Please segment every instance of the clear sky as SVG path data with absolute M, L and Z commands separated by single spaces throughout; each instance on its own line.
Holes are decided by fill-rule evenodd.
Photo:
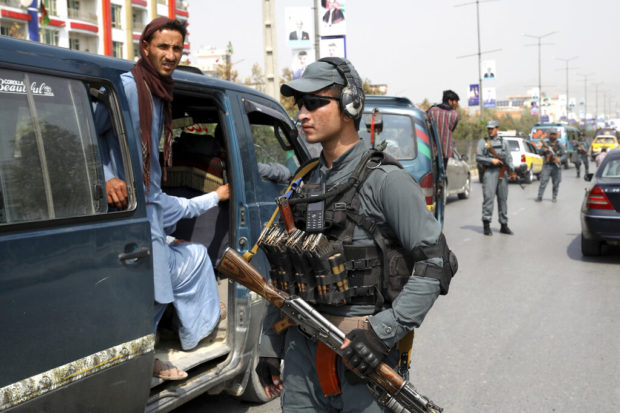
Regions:
M 569 62 L 569 95 L 581 101 L 585 93 L 583 74 L 588 74 L 588 111 L 594 111 L 597 83 L 599 112 L 603 111 L 604 94 L 608 95 L 613 109 L 620 108 L 620 0 L 484 0 L 480 3 L 481 51 L 501 49 L 497 52 L 484 55 L 482 60 L 495 59 L 497 98 L 523 93 L 538 84 L 538 47 L 526 45 L 538 42 L 524 34 L 537 36 L 557 32 L 543 39 L 542 54 L 542 89 L 544 94 L 566 93 L 566 64 L 557 58 L 578 57 Z M 433 102 L 440 101 L 442 89 L 454 89 L 461 97 L 461 103 L 466 104 L 469 84 L 478 82 L 478 61 L 476 56 L 458 59 L 456 57 L 477 53 L 476 4 L 457 7 L 471 0 L 346 0 L 347 55 L 363 78 L 368 78 L 374 83 L 388 83 L 388 94 L 406 96 L 418 103 L 427 98 Z M 208 47 L 223 48 L 230 40 L 234 48 L 233 61 L 241 79 L 249 76 L 253 63 L 263 66 L 262 2 L 258 0 L 189 0 L 191 52 Z M 291 63 L 291 51 L 288 47 L 285 23 L 285 7 L 313 6 L 315 0 L 274 0 L 276 5 L 276 28 L 278 35 L 278 56 L 280 71 Z

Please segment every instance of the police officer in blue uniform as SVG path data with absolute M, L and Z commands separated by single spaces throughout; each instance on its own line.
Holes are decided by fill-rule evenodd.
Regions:
M 507 142 L 503 141 L 503 137 L 498 137 L 499 125 L 497 121 L 493 120 L 487 122 L 487 128 L 488 136 L 479 140 L 477 148 L 476 160 L 484 172 L 483 177 L 483 198 L 482 211 L 483 231 L 484 235 L 492 236 L 492 231 L 490 225 L 493 212 L 494 198 L 497 197 L 498 211 L 498 215 L 500 226 L 500 232 L 504 234 L 513 235 L 512 230 L 508 227 L 507 204 L 509 171 L 513 171 L 512 158 Z
M 342 412 L 369 413 L 390 411 L 379 403 L 354 372 L 367 375 L 381 360 L 395 367 L 401 354 L 398 349 L 399 341 L 420 324 L 438 296 L 447 293 L 450 281 L 457 268 L 456 257 L 449 249 L 439 224 L 427 209 L 421 188 L 397 162 L 382 152 L 371 149 L 358 135 L 364 100 L 361 78 L 348 60 L 336 58 L 324 58 L 308 66 L 301 78 L 282 85 L 281 94 L 294 98 L 299 109 L 299 121 L 309 143 L 321 143 L 322 149 L 318 164 L 304 179 L 290 199 L 296 227 L 317 239 L 324 236 L 330 262 L 338 256 L 344 270 L 321 276 L 318 269 L 323 259 L 310 260 L 301 266 L 294 264 L 307 258 L 307 254 L 292 256 L 296 280 L 275 282 L 280 286 L 287 285 L 347 334 L 344 346 L 346 362 L 336 357 L 331 365 L 326 366 L 324 350 L 298 327 L 290 327 L 279 335 L 272 327 L 280 315 L 278 309 L 271 305 L 265 321 L 261 338 L 257 371 L 269 397 L 281 395 L 282 412 Z M 278 264 L 270 259 L 273 275 L 286 272 L 274 269 Z M 280 362 L 283 358 L 285 367 L 280 375 Z

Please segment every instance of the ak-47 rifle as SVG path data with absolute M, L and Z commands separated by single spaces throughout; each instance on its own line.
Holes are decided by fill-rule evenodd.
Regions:
M 545 149 L 546 155 L 545 161 L 548 163 L 552 160 L 555 165 L 559 168 L 561 167 L 560 159 L 559 158 L 556 154 L 552 147 L 548 145 L 548 144 L 545 140 L 541 138 L 540 141 Z
M 508 172 L 510 179 L 518 183 L 521 189 L 524 190 L 525 188 L 523 184 L 519 180 L 519 173 L 507 163 L 505 159 L 499 156 L 497 152 L 491 145 L 489 140 L 486 141 L 487 150 L 497 159 L 502 163 L 502 167 L 506 169 Z M 501 178 L 501 173 L 500 176 Z
M 579 142 L 578 140 L 577 143 L 577 149 L 580 155 L 586 155 L 587 153 L 587 152 L 582 146 Z
M 303 329 L 306 333 L 322 342 L 341 357 L 344 351 L 340 349 L 345 339 L 345 334 L 302 299 L 288 294 L 275 288 L 251 265 L 247 262 L 233 249 L 229 247 L 215 265 L 217 270 L 262 296 L 282 311 Z M 398 374 L 385 363 L 381 363 L 376 370 L 361 378 L 366 382 L 370 390 L 380 403 L 397 413 L 439 413 L 443 410 L 426 397 L 418 393 L 413 385 Z

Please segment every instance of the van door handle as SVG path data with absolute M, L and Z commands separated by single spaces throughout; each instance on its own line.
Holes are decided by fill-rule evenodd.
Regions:
M 133 252 L 123 253 L 122 253 L 118 255 L 118 259 L 121 261 L 125 262 L 131 260 L 137 261 L 139 259 L 147 257 L 151 255 L 151 249 L 146 247 L 142 247 Z

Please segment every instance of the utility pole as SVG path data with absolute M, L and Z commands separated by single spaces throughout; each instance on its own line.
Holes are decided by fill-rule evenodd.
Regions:
M 578 76 L 582 76 L 584 79 L 584 130 L 587 130 L 587 81 L 588 77 L 592 75 L 594 73 L 589 73 L 587 74 L 577 74 Z
M 314 0 L 314 25 L 315 37 L 314 41 L 315 55 L 315 59 L 317 62 L 320 58 L 320 45 L 319 22 L 319 11 L 318 0 Z
M 595 127 L 597 126 L 598 122 L 599 115 L 598 96 L 598 87 L 601 85 L 603 85 L 603 82 L 600 82 L 595 84 Z
M 265 63 L 266 93 L 279 101 L 279 82 L 277 60 L 277 43 L 275 19 L 275 0 L 263 0 L 263 24 Z
M 558 58 L 556 57 L 557 60 L 561 60 L 565 62 L 566 68 L 565 66 L 566 72 L 566 118 L 567 124 L 569 121 L 569 66 L 568 62 L 575 59 L 579 56 L 574 56 L 570 58 Z
M 541 70 L 541 45 L 551 45 L 551 43 L 541 43 L 541 39 L 549 36 L 556 33 L 555 30 L 554 32 L 550 32 L 546 34 L 537 36 L 535 35 L 524 34 L 524 36 L 533 38 L 537 39 L 537 44 L 529 44 L 525 46 L 538 46 L 538 91 L 539 97 L 538 95 L 539 107 L 539 121 L 541 120 L 542 112 L 542 93 Z
M 480 117 L 482 121 L 484 121 L 483 102 L 482 72 L 481 67 L 482 63 L 481 59 L 483 54 L 491 53 L 502 50 L 501 49 L 497 49 L 481 52 L 480 28 L 479 5 L 482 2 L 495 1 L 493 0 L 476 0 L 475 2 L 465 3 L 454 6 L 459 7 L 475 4 L 476 6 L 477 35 L 478 53 L 466 55 L 456 57 L 457 59 L 462 58 L 476 56 L 478 57 L 478 70 L 479 82 L 478 86 L 479 90 L 479 99 Z

